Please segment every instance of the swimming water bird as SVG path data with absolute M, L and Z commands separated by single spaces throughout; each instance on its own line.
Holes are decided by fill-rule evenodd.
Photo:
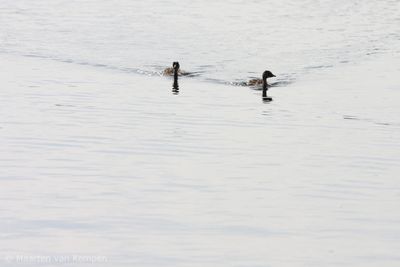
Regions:
M 271 71 L 265 70 L 262 75 L 262 79 L 251 79 L 247 84 L 247 85 L 252 86 L 262 85 L 263 91 L 263 96 L 264 100 L 272 100 L 272 98 L 267 97 L 267 93 L 268 87 L 267 78 L 276 77 Z
M 181 74 L 181 72 L 179 62 L 173 62 L 172 67 L 167 68 L 163 71 L 163 75 L 167 76 L 171 76 L 177 74 L 175 75 Z
M 248 86 L 252 86 L 263 85 L 264 88 L 264 83 L 267 87 L 268 86 L 267 79 L 268 78 L 272 77 L 276 77 L 273 73 L 267 70 L 265 71 L 264 71 L 262 75 L 262 79 L 257 78 L 249 80 L 247 83 Z
M 178 94 L 179 92 L 178 75 L 180 72 L 180 66 L 179 62 L 173 62 L 172 67 L 173 68 L 168 68 L 165 70 L 164 71 L 164 75 L 172 75 L 174 76 L 174 80 L 172 88 L 173 88 L 173 92 L 174 94 Z

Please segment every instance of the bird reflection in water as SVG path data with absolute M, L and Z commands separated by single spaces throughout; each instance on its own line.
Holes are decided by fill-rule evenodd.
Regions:
M 262 100 L 264 103 L 269 103 L 273 100 L 272 97 L 264 96 L 263 95 Z
M 172 88 L 172 93 L 176 95 L 180 94 L 179 93 L 179 87 L 177 75 L 175 78 L 174 76 L 174 80 Z

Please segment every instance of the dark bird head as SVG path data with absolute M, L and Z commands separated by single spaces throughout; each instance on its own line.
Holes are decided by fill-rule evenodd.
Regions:
M 267 70 L 265 71 L 264 71 L 262 76 L 264 81 L 265 80 L 268 78 L 272 77 L 276 77 L 273 73 Z
M 180 67 L 179 62 L 173 62 L 172 66 L 175 71 L 178 71 Z

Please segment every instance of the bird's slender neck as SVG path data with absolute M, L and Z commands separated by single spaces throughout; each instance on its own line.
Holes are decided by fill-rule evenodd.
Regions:
M 174 67 L 174 80 L 177 80 L 178 78 L 178 69 L 175 69 Z

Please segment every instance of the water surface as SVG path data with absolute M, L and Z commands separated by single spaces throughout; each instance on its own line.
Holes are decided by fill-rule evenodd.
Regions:
M 400 241 L 399 186 L 400 159 L 399 56 L 398 1 L 278 1 L 217 1 L 213 3 L 165 1 L 16 1 L 0 3 L 0 113 L 0 230 L 0 259 L 2 266 L 62 266 L 62 261 L 73 266 L 93 265 L 81 257 L 92 257 L 96 266 L 399 266 Z M 267 68 L 277 75 L 269 92 L 274 101 L 264 104 L 259 90 L 233 85 L 259 75 Z M 181 77 L 179 94 L 172 93 L 172 79 L 160 76 L 161 71 L 178 59 L 183 69 L 196 73 L 195 77 Z

